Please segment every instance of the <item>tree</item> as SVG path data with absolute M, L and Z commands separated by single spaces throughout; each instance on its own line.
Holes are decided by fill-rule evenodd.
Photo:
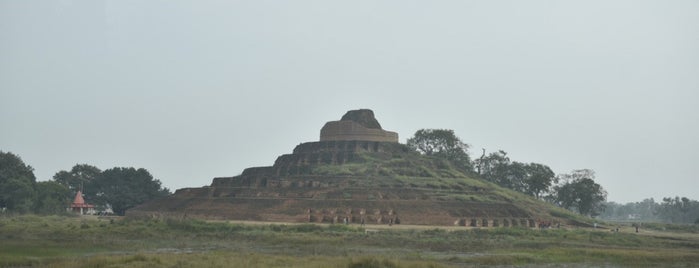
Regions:
M 555 180 L 555 174 L 548 166 L 536 163 L 522 163 L 510 160 L 505 151 L 500 151 L 492 153 L 487 156 L 484 155 L 475 161 L 481 176 L 485 179 L 501 186 L 540 198 L 541 193 L 546 192 Z
M 594 171 L 587 169 L 575 170 L 570 174 L 564 174 L 560 176 L 563 183 L 554 188 L 554 195 L 553 199 L 556 204 L 567 209 L 577 209 L 580 214 L 594 216 L 604 210 L 604 203 L 606 200 L 607 193 L 600 185 L 594 182 Z
M 161 186 L 161 182 L 153 177 L 146 169 L 140 168 L 138 169 L 121 167 L 117 167 L 104 171 L 94 179 L 93 186 L 96 189 L 95 200 L 99 205 L 110 205 L 115 213 L 123 216 L 126 210 L 153 199 L 166 196 L 170 193 L 168 189 Z
M 31 166 L 25 164 L 20 157 L 8 152 L 7 153 L 0 151 L 0 206 L 14 212 L 24 213 L 32 211 L 36 197 L 36 193 L 35 189 L 36 179 Z
M 528 179 L 527 166 L 529 165 L 515 161 L 503 167 L 503 172 L 504 176 L 501 180 L 501 183 L 503 183 L 503 186 L 526 194 L 528 188 L 527 183 Z
M 37 199 L 35 212 L 41 214 L 59 214 L 65 212 L 67 207 L 71 200 L 71 192 L 66 186 L 54 181 L 44 181 L 36 183 Z
M 689 198 L 676 196 L 675 198 L 669 197 L 663 198 L 663 202 L 657 207 L 656 213 L 662 221 L 673 223 L 691 223 L 697 219 L 699 219 L 699 203 L 695 200 L 690 200 Z
M 508 171 L 511 161 L 506 152 L 502 150 L 492 153 L 487 156 L 481 157 L 480 159 L 476 160 L 476 164 L 481 172 L 481 176 L 485 179 L 492 182 L 504 187 L 511 188 L 510 182 L 507 179 L 509 171 Z
M 94 196 L 95 193 L 90 184 L 92 180 L 98 176 L 102 171 L 97 167 L 85 164 L 77 164 L 69 171 L 60 171 L 56 173 L 53 177 L 54 181 L 65 186 L 69 189 L 72 194 L 76 194 L 78 190 L 83 190 L 83 192 L 90 196 Z
M 472 170 L 472 164 L 468 152 L 469 146 L 463 142 L 455 135 L 453 130 L 443 129 L 420 129 L 415 133 L 413 137 L 407 140 L 407 146 L 415 150 L 424 155 L 440 157 L 450 160 L 456 163 L 470 171 Z
M 546 192 L 556 181 L 555 173 L 547 166 L 542 164 L 534 163 L 530 163 L 524 167 L 526 171 L 527 175 L 525 182 L 525 186 L 526 188 L 525 192 L 536 197 L 536 198 L 540 198 L 541 193 Z
M 620 204 L 613 202 L 604 202 L 605 209 L 603 213 L 599 215 L 599 217 L 607 220 L 626 220 L 655 221 L 661 220 L 658 216 L 660 205 L 655 202 L 653 198 L 647 198 L 640 202 L 631 202 L 624 204 Z

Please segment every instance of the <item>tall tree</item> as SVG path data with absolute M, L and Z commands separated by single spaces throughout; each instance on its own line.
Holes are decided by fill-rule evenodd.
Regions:
M 525 182 L 526 188 L 525 192 L 536 197 L 536 198 L 540 198 L 542 193 L 546 192 L 556 181 L 555 173 L 547 166 L 542 164 L 534 163 L 530 163 L 525 166 L 525 168 L 527 175 Z
M 481 173 L 480 175 L 485 179 L 492 182 L 504 187 L 510 183 L 506 181 L 508 171 L 507 170 L 511 162 L 509 157 L 507 157 L 507 152 L 502 150 L 492 153 L 487 156 L 482 156 L 480 159 L 476 160 L 476 164 Z
M 77 164 L 69 171 L 65 171 L 63 170 L 56 173 L 53 177 L 54 181 L 68 187 L 72 194 L 78 193 L 76 192 L 82 189 L 85 194 L 92 196 L 95 194 L 94 189 L 92 189 L 90 184 L 92 180 L 96 178 L 101 172 L 100 168 L 86 164 Z
M 520 192 L 526 193 L 527 191 L 528 175 L 527 164 L 514 161 L 505 167 L 504 172 L 504 177 L 502 180 L 503 186 Z
M 575 170 L 570 174 L 564 174 L 560 176 L 563 183 L 554 188 L 554 202 L 561 207 L 568 209 L 577 209 L 580 214 L 594 216 L 604 210 L 604 204 L 607 194 L 600 184 L 594 183 L 594 171 L 587 169 Z
M 94 179 L 93 184 L 96 190 L 96 202 L 101 205 L 109 204 L 116 214 L 123 215 L 127 209 L 131 208 L 150 200 L 170 194 L 169 189 L 161 187 L 161 182 L 153 177 L 147 170 L 142 168 L 137 169 L 133 168 L 117 167 L 104 171 Z
M 441 157 L 452 161 L 460 165 L 470 171 L 473 169 L 470 157 L 468 154 L 468 145 L 460 140 L 455 134 L 453 130 L 443 129 L 420 129 L 415 133 L 413 137 L 407 140 L 407 145 L 413 149 L 424 155 Z
M 69 189 L 65 186 L 54 181 L 43 181 L 36 184 L 37 195 L 37 199 L 35 212 L 41 214 L 59 214 L 65 212 L 68 204 L 70 203 L 72 195 Z
M 485 179 L 501 186 L 534 196 L 539 198 L 542 193 L 546 192 L 555 180 L 555 174 L 548 166 L 536 163 L 522 163 L 510 160 L 505 151 L 501 151 L 495 152 L 476 160 L 476 164 L 479 168 L 481 176 Z
M 31 166 L 25 164 L 20 157 L 8 152 L 7 153 L 0 151 L 0 206 L 14 212 L 25 213 L 33 210 L 36 197 L 36 193 L 35 189 L 36 179 Z
M 521 180 L 522 172 L 522 167 L 519 163 L 513 167 L 513 163 L 507 155 L 507 151 L 499 150 L 477 160 L 475 161 L 481 171 L 481 176 L 485 179 L 506 188 L 515 189 L 515 184 L 518 184 L 512 180 Z

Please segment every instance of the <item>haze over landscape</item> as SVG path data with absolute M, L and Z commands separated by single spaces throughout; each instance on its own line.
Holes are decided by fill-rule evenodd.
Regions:
M 278 155 L 288 153 L 299 143 L 318 140 L 320 126 L 357 107 L 373 109 L 384 129 L 398 132 L 402 143 L 420 128 L 448 128 L 471 146 L 471 157 L 503 149 L 515 161 L 544 163 L 560 174 L 583 168 L 596 170 L 596 181 L 607 190 L 609 201 L 626 202 L 680 195 L 699 200 L 695 178 L 699 171 L 699 40 L 699 1 L 588 1 L 570 4 L 552 1 L 438 2 L 427 5 L 402 1 L 354 1 L 340 4 L 321 1 L 282 2 L 98 1 L 0 1 L 0 150 L 15 153 L 34 168 L 38 180 L 49 180 L 58 170 L 68 170 L 77 163 L 87 163 L 105 169 L 117 166 L 145 167 L 169 189 L 210 185 L 212 177 L 237 175 L 246 167 L 271 165 Z

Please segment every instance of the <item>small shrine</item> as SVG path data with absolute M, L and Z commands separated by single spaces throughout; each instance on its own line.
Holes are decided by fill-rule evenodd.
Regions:
M 86 203 L 82 195 L 82 191 L 80 190 L 79 190 L 76 195 L 68 210 L 71 212 L 78 213 L 81 215 L 92 215 L 96 213 L 94 205 Z

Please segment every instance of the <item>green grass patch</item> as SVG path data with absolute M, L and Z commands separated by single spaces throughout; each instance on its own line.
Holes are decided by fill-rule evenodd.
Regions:
M 664 231 L 674 232 L 687 233 L 699 233 L 699 224 L 678 224 L 656 223 L 641 223 L 641 228 L 645 228 L 653 230 Z
M 630 232 L 612 232 L 596 229 L 551 229 L 543 230 L 524 228 L 467 228 L 452 230 L 441 228 L 425 229 L 382 229 L 378 232 L 365 233 L 365 229 L 355 225 L 295 224 L 236 224 L 195 220 L 132 220 L 61 217 L 30 216 L 0 217 L 0 267 L 32 266 L 69 267 L 357 267 L 432 267 L 482 265 L 526 265 L 578 263 L 595 266 L 689 266 L 699 263 L 699 235 L 677 231 L 653 231 L 643 235 Z

